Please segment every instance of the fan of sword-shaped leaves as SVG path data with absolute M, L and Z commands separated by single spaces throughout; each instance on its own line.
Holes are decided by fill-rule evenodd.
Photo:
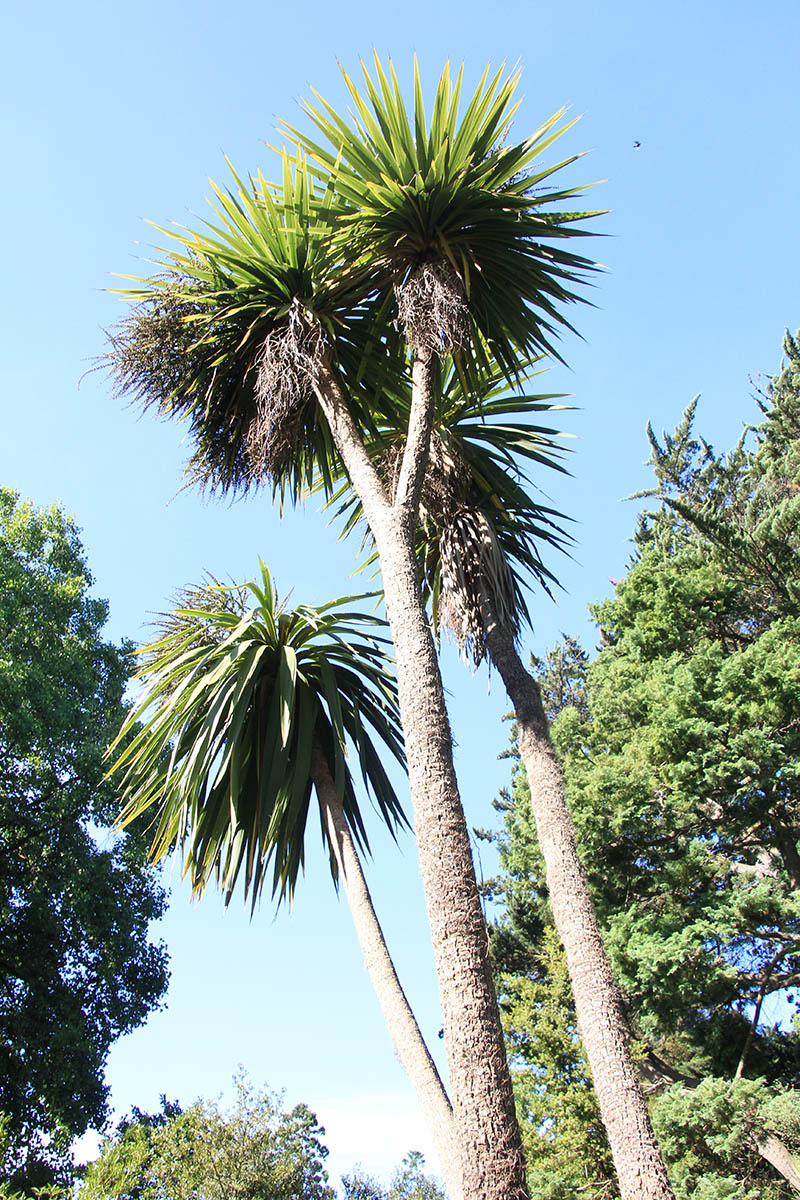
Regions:
M 245 183 L 234 173 L 234 189 L 224 190 L 215 185 L 214 219 L 197 232 L 182 228 L 161 231 L 171 240 L 156 262 L 157 272 L 124 291 L 132 309 L 111 335 L 107 361 L 118 392 L 164 416 L 187 419 L 194 448 L 189 467 L 190 476 L 213 491 L 233 494 L 271 481 L 274 489 L 295 499 L 317 480 L 330 487 L 337 453 L 312 391 L 315 372 L 324 358 L 345 383 L 356 422 L 368 429 L 372 416 L 359 382 L 370 365 L 371 401 L 379 393 L 386 346 L 379 352 L 374 309 L 386 300 L 371 284 L 366 268 L 343 270 L 331 241 L 334 174 L 323 190 L 310 176 L 301 153 L 293 161 L 284 152 L 282 185 L 271 185 L 259 174 Z
M 564 411 L 557 394 L 509 395 L 501 370 L 484 373 L 479 387 L 465 391 L 460 373 L 453 367 L 440 378 L 428 465 L 422 491 L 417 547 L 421 581 L 436 632 L 443 628 L 452 633 L 461 649 L 479 663 L 485 652 L 483 597 L 487 588 L 497 617 L 514 633 L 532 620 L 526 595 L 532 581 L 549 593 L 558 581 L 542 558 L 543 548 L 566 551 L 572 539 L 562 526 L 568 518 L 530 494 L 530 472 L 541 467 L 562 472 L 565 448 L 555 427 L 540 423 L 542 414 Z M 409 412 L 409 390 L 392 398 L 393 424 L 384 424 L 368 447 L 391 492 L 403 448 Z M 343 483 L 330 500 L 344 520 L 343 535 L 362 527 L 361 505 Z
M 401 764 L 405 764 L 394 678 L 381 620 L 348 609 L 353 596 L 316 608 L 281 609 L 270 576 L 262 564 L 260 584 L 249 583 L 246 590 L 209 585 L 184 593 L 179 607 L 162 620 L 159 638 L 142 651 L 144 691 L 108 754 L 117 756 L 109 774 L 119 775 L 122 825 L 148 814 L 153 832 L 152 855 L 154 862 L 179 849 L 196 894 L 214 877 L 228 902 L 239 877 L 254 906 L 268 877 L 273 896 L 291 899 L 304 859 L 304 842 L 312 791 L 312 752 L 321 749 L 337 789 L 355 842 L 363 851 L 369 848 L 350 763 L 353 757 L 381 817 L 393 834 L 406 818 L 382 763 L 376 742 Z M 325 821 L 320 821 L 335 881 L 337 876 Z
M 284 131 L 307 153 L 323 181 L 330 182 L 341 210 L 335 228 L 341 261 L 368 268 L 371 279 L 396 287 L 399 301 L 399 317 L 412 343 L 431 336 L 430 324 L 419 313 L 444 313 L 440 330 L 442 351 L 465 349 L 465 361 L 485 362 L 487 356 L 502 366 L 510 380 L 518 377 L 518 357 L 545 351 L 556 353 L 554 343 L 561 327 L 571 328 L 563 309 L 579 298 L 575 290 L 597 265 L 565 248 L 566 239 L 587 235 L 575 222 L 599 214 L 571 210 L 582 189 L 552 186 L 550 177 L 578 159 L 576 154 L 551 166 L 540 166 L 540 157 L 573 122 L 563 123 L 563 108 L 524 141 L 515 144 L 508 135 L 519 102 L 514 96 L 520 73 L 489 75 L 488 68 L 459 116 L 463 68 L 452 82 L 447 65 L 439 82 L 428 124 L 415 60 L 413 115 L 409 118 L 392 63 L 387 74 L 376 54 L 373 75 L 363 63 L 363 89 L 344 74 L 353 108 L 347 120 L 320 96 L 303 107 L 324 141 L 284 124 Z M 408 287 L 416 294 L 416 302 L 403 296 Z M 463 297 L 466 313 L 458 313 L 459 296 Z

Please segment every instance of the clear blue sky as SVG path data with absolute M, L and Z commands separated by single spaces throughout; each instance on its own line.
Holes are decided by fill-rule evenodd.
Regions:
M 297 120 L 297 103 L 313 86 L 338 105 L 345 98 L 336 60 L 351 70 L 376 46 L 408 81 L 413 51 L 431 88 L 445 59 L 466 63 L 468 80 L 475 81 L 487 63 L 522 63 L 524 100 L 515 129 L 522 137 L 563 103 L 583 119 L 565 138 L 566 151 L 594 150 L 575 170 L 575 181 L 606 180 L 589 195 L 590 206 L 611 209 L 591 250 L 607 266 L 588 307 L 573 314 L 584 338 L 563 341 L 570 370 L 553 369 L 545 390 L 571 392 L 579 409 L 564 424 L 575 437 L 571 481 L 542 481 L 557 504 L 577 519 L 575 560 L 555 563 L 567 590 L 557 609 L 543 598 L 537 607 L 536 651 L 566 629 L 592 641 L 584 612 L 623 571 L 636 509 L 619 501 L 647 483 L 645 424 L 671 427 L 694 394 L 702 392 L 699 427 L 717 446 L 729 445 L 753 414 L 749 377 L 776 369 L 783 328 L 800 325 L 797 132 L 800 11 L 796 1 L 682 0 L 651 6 L 627 0 L 554 4 L 320 3 L 285 5 L 247 0 L 120 4 L 31 2 L 6 14 L 0 80 L 5 184 L 0 199 L 3 232 L 1 480 L 43 505 L 57 499 L 78 516 L 99 594 L 111 600 L 111 636 L 142 636 L 149 615 L 205 570 L 243 580 L 263 555 L 283 589 L 310 603 L 350 590 L 351 554 L 314 511 L 280 522 L 264 496 L 231 506 L 209 503 L 182 489 L 183 431 L 120 407 L 99 373 L 87 374 L 121 310 L 111 273 L 142 272 L 153 232 L 142 220 L 190 222 L 205 211 L 209 176 L 225 181 L 224 153 L 243 171 L 269 166 L 276 119 Z M 235 1065 L 316 1109 L 328 1126 L 334 1175 L 358 1158 L 379 1171 L 423 1140 L 410 1123 L 411 1103 L 362 969 L 345 906 L 335 896 L 315 845 L 293 915 L 264 906 L 251 925 L 239 909 L 222 916 L 215 896 L 193 909 L 178 887 L 161 932 L 172 952 L 173 976 L 167 1009 L 113 1050 L 107 1068 L 116 1108 L 154 1106 L 160 1091 L 186 1102 L 227 1089 Z M 378 837 L 369 879 L 402 975 L 436 1052 L 439 1018 L 413 846 L 406 838 L 402 855 Z M 491 799 L 506 779 L 503 691 L 466 672 L 449 651 L 444 657 L 465 802 L 472 824 L 491 823 Z

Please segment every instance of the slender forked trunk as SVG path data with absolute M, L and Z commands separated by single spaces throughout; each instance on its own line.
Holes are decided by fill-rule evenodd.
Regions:
M 468 833 L 453 767 L 452 743 L 438 661 L 420 591 L 414 542 L 419 494 L 427 460 L 433 405 L 432 376 L 433 358 L 414 361 L 411 421 L 396 497 L 390 498 L 368 455 L 333 376 L 323 366 L 316 380 L 318 398 L 353 486 L 359 496 L 380 557 L 386 605 L 397 659 L 399 700 L 405 739 L 420 865 L 442 1005 L 443 1025 L 465 1200 L 523 1200 L 527 1195 L 520 1135 L 488 953 L 488 939 L 475 876 Z
M 621 999 L 601 936 L 586 876 L 577 851 L 572 819 L 565 801 L 563 776 L 553 748 L 537 682 L 526 671 L 515 648 L 513 637 L 496 618 L 491 600 L 484 595 L 483 612 L 488 652 L 503 680 L 515 711 L 520 752 L 527 774 L 539 845 L 545 862 L 547 887 L 555 925 L 565 949 L 579 1028 L 608 1138 L 623 1200 L 674 1200 L 631 1055 Z
M 341 802 L 326 760 L 320 748 L 315 746 L 312 752 L 311 774 L 352 917 L 362 955 L 398 1058 L 410 1081 L 425 1116 L 431 1126 L 450 1200 L 461 1200 L 461 1186 L 452 1110 L 450 1102 L 399 980 L 380 926 Z

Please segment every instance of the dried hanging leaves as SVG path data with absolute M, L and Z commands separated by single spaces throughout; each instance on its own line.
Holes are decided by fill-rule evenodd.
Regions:
M 413 269 L 396 289 L 398 308 L 397 323 L 410 345 L 419 353 L 434 353 L 440 356 L 450 353 L 464 345 L 470 334 L 470 317 L 462 282 L 457 273 L 447 261 L 424 263 Z

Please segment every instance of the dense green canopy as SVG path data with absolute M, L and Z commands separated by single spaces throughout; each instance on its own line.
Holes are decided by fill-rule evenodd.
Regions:
M 134 1110 L 104 1142 L 99 1158 L 90 1166 L 79 1194 L 83 1200 L 220 1200 L 333 1200 L 334 1193 L 327 1183 L 324 1161 L 328 1153 L 320 1138 L 325 1135 L 314 1114 L 302 1103 L 286 1112 L 280 1095 L 254 1089 L 242 1074 L 235 1079 L 236 1100 L 229 1111 L 222 1110 L 216 1102 L 198 1101 L 185 1111 L 162 1097 L 162 1112 L 150 1115 Z
M 163 996 L 167 983 L 166 950 L 147 942 L 148 923 L 163 913 L 165 898 L 137 836 L 109 837 L 117 806 L 112 790 L 103 780 L 103 751 L 125 715 L 121 697 L 130 670 L 124 650 L 102 639 L 108 606 L 89 595 L 92 582 L 74 522 L 55 507 L 40 511 L 5 489 L 0 492 L 0 1045 L 0 1112 L 6 1112 L 8 1142 L 0 1174 L 28 1186 L 45 1181 L 53 1170 L 68 1170 L 67 1152 L 71 1138 L 104 1121 L 108 1090 L 102 1076 L 110 1043 L 142 1022 Z

